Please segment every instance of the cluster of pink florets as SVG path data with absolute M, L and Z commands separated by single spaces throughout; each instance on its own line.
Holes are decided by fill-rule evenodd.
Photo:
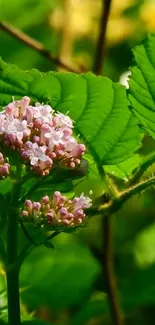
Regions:
M 13 101 L 5 107 L 3 112 L 0 113 L 0 145 L 6 147 L 10 148 L 19 152 L 24 163 L 29 164 L 34 171 L 41 175 L 47 175 L 54 164 L 58 162 L 67 167 L 74 168 L 80 164 L 82 155 L 85 151 L 85 147 L 83 144 L 79 144 L 76 139 L 72 136 L 73 122 L 68 116 L 61 113 L 57 113 L 48 105 L 42 105 L 38 103 L 34 106 L 30 106 L 30 98 L 25 96 L 21 100 Z
M 0 151 L 0 180 L 3 179 L 9 175 L 10 169 L 10 165 L 6 162 L 5 161 L 5 160 L 2 153 Z
M 84 209 L 90 208 L 92 200 L 88 197 L 81 194 L 81 197 L 76 197 L 71 200 L 64 196 L 62 196 L 60 192 L 56 191 L 51 199 L 49 196 L 43 196 L 40 202 L 33 202 L 30 200 L 25 200 L 25 208 L 22 212 L 22 218 L 26 221 L 30 220 L 39 225 L 62 226 L 74 226 L 78 225 L 82 223 L 85 216 Z

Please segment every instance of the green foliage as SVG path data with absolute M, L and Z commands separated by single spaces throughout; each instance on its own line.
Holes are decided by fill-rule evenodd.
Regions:
M 133 246 L 133 252 L 136 260 L 139 265 L 143 267 L 149 266 L 153 263 L 155 262 L 155 253 L 154 249 L 155 241 L 155 223 L 154 223 L 149 226 L 144 228 L 137 236 Z
M 139 120 L 143 128 L 155 139 L 155 80 L 155 59 L 154 55 L 155 43 L 155 35 L 149 35 L 144 41 L 141 45 L 135 47 L 133 51 L 134 57 L 134 64 L 132 68 L 132 75 L 130 79 L 129 99 L 131 103 L 131 108 L 132 110 Z
M 59 73 L 51 72 L 44 74 L 36 70 L 22 71 L 15 66 L 9 65 L 0 60 L 0 105 L 1 109 L 11 101 L 13 96 L 17 99 L 26 95 L 30 96 L 33 103 L 37 101 L 48 103 L 56 110 L 65 113 L 69 112 L 70 117 L 75 121 L 75 133 L 82 138 L 89 152 L 85 156 L 89 164 L 84 170 L 62 171 L 57 174 L 55 179 L 47 178 L 39 183 L 29 198 L 37 200 L 44 194 L 50 194 L 57 189 L 69 195 L 78 192 L 94 190 L 93 196 L 94 200 L 103 194 L 104 185 L 100 178 L 97 166 L 102 164 L 106 173 L 127 181 L 144 162 L 136 152 L 141 146 L 142 135 L 137 123 L 155 139 L 155 61 L 154 57 L 155 37 L 151 34 L 143 43 L 134 49 L 134 61 L 127 100 L 125 88 L 104 77 L 97 77 L 91 73 L 78 75 L 70 73 Z M 61 315 L 59 321 L 55 316 L 56 324 L 62 325 L 110 324 L 106 290 L 103 276 L 98 263 L 103 264 L 103 229 L 101 229 L 100 217 L 95 216 L 89 224 L 88 232 L 83 231 L 78 238 L 62 234 L 43 247 L 36 248 L 23 264 L 20 275 L 21 297 L 21 304 L 31 312 L 45 305 L 53 315 Z M 154 218 L 154 190 L 148 194 L 152 199 L 148 199 L 145 195 L 140 198 L 136 196 L 118 212 L 113 229 L 114 233 L 114 256 L 118 290 L 122 307 L 125 314 L 127 325 L 135 324 L 129 317 L 133 311 L 151 305 L 155 306 L 155 283 L 154 279 L 155 269 L 154 239 L 155 235 Z M 17 0 L 13 3 L 9 0 L 2 0 L 0 4 L 1 19 L 5 19 L 25 30 L 31 35 L 41 40 L 57 54 L 60 44 L 56 31 L 50 33 L 50 15 L 57 1 Z M 9 44 L 1 49 L 1 55 L 5 57 L 6 61 L 16 62 L 25 69 L 38 66 L 42 70 L 47 71 L 46 62 L 36 53 L 15 41 L 14 51 L 12 50 L 14 41 L 5 40 L 5 35 L 2 34 L 2 44 Z M 105 61 L 104 74 L 109 70 L 115 81 L 119 79 L 120 73 L 127 69 L 131 54 L 128 43 L 110 49 L 108 57 Z M 1 230 L 6 217 L 7 205 L 9 201 L 8 193 L 12 188 L 12 180 L 8 178 L 0 182 L 0 222 Z M 27 229 L 38 244 L 43 243 L 47 234 L 47 229 L 37 229 L 28 225 Z M 3 287 L 3 293 L 0 289 L 1 313 L 0 322 L 7 319 L 6 304 L 6 291 Z M 22 315 L 22 325 L 48 325 L 48 322 L 32 318 L 27 315 Z M 36 180 L 33 176 L 22 186 L 21 195 L 24 197 Z M 93 52 L 95 48 L 93 39 L 86 43 L 84 39 L 85 51 Z M 154 322 L 140 318 L 136 319 L 136 324 L 150 324 Z M 75 48 L 75 54 L 83 47 L 79 38 Z M 2 256 L 4 242 L 0 241 L 0 251 Z M 78 182 L 77 178 L 82 178 L 82 183 L 74 187 Z M 22 246 L 25 247 L 25 238 L 21 237 Z M 95 257 L 90 254 L 89 245 Z M 67 320 L 62 321 L 64 313 Z M 58 1 L 61 7 L 64 1 Z M 143 157 L 144 152 L 142 147 L 141 152 Z M 22 60 L 25 56 L 29 60 Z M 119 186 L 123 183 L 118 180 Z M 154 174 L 154 166 L 151 170 Z M 5 240 L 5 230 L 3 234 Z M 126 13 L 129 17 L 130 12 Z
M 22 301 L 32 309 L 39 307 L 41 304 L 50 306 L 55 310 L 60 310 L 60 309 L 72 306 L 77 303 L 80 303 L 85 300 L 90 293 L 94 281 L 98 273 L 99 269 L 98 263 L 91 255 L 88 249 L 83 245 L 73 239 L 69 239 L 66 235 L 59 235 L 57 241 L 54 242 L 55 250 L 46 248 L 37 248 L 25 262 L 21 270 L 21 288 L 26 288 L 22 292 Z M 27 288 L 27 279 L 29 279 L 29 283 Z
M 128 109 L 128 103 L 126 96 L 125 88 L 104 77 L 97 77 L 90 73 L 79 75 L 68 73 L 55 73 L 51 72 L 47 74 L 42 74 L 37 71 L 32 71 L 26 72 L 20 71 L 17 67 L 5 64 L 1 59 L 0 64 L 0 89 L 1 95 L 0 104 L 2 108 L 11 101 L 13 96 L 20 98 L 25 95 L 30 96 L 34 103 L 37 101 L 46 103 L 49 102 L 54 109 L 65 113 L 69 112 L 71 118 L 76 122 L 75 127 L 76 135 L 80 134 L 84 140 L 90 152 L 96 161 L 103 164 L 113 164 L 121 162 L 131 156 L 140 146 L 140 141 L 141 137 L 136 120 Z
M 154 279 L 155 267 L 155 263 L 148 268 L 135 268 L 132 272 L 129 279 L 126 278 L 122 283 L 121 289 L 123 306 L 126 311 L 129 312 L 134 309 L 135 306 L 139 307 L 140 306 L 145 306 L 153 304 L 154 306 L 155 300 L 155 286 Z
M 106 295 L 100 292 L 97 292 L 92 299 L 88 301 L 83 305 L 82 305 L 80 310 L 75 314 L 71 320 L 71 321 L 70 325 L 83 325 L 87 324 L 90 320 L 95 322 L 95 320 L 100 318 L 102 319 L 106 316 L 108 315 L 108 309 Z
M 3 226 L 4 226 L 7 216 L 8 205 L 7 202 L 6 198 L 0 193 L 0 227 L 1 231 Z
M 9 192 L 11 191 L 12 187 L 12 182 L 10 178 L 9 177 L 5 179 L 0 182 L 0 193 L 4 195 L 5 195 Z
M 1 0 L 0 5 L 1 19 L 8 20 L 17 24 L 15 25 L 21 28 L 26 28 L 26 27 L 30 28 L 30 27 L 38 24 L 39 23 L 43 22 L 43 20 L 46 16 L 48 12 L 51 7 L 48 2 L 49 1 L 45 0 L 44 3 L 40 0 L 23 0 L 22 2 L 18 0 L 14 0 L 14 4 L 9 0 Z M 31 9 L 31 15 L 30 12 L 30 7 Z M 9 9 L 8 11 L 8 7 L 9 5 Z M 19 16 L 19 12 L 21 13 Z
M 105 171 L 110 174 L 116 177 L 123 179 L 124 181 L 128 181 L 129 179 L 138 167 L 139 167 L 140 163 L 140 156 L 137 154 L 134 155 L 123 162 L 120 163 L 115 165 L 104 166 Z
M 38 319 L 33 319 L 35 320 L 26 321 L 22 322 L 22 325 L 55 325 L 50 322 L 50 324 L 48 321 L 48 323 L 44 321 L 42 321 Z

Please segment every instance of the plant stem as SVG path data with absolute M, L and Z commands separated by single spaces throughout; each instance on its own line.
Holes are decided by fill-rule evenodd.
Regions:
M 111 218 L 111 210 L 107 211 L 102 217 L 103 233 L 103 255 L 104 257 L 103 262 L 103 266 L 104 276 L 107 288 L 107 293 L 109 301 L 109 303 L 111 311 L 111 315 L 113 320 L 113 324 L 116 325 L 123 325 L 123 319 L 118 297 L 117 293 L 117 289 L 114 270 L 113 261 L 112 239 Z M 118 199 L 118 194 L 117 190 L 111 180 L 104 171 L 103 166 L 98 164 L 98 166 L 97 164 L 98 170 L 106 188 L 109 199 L 109 203 L 114 201 Z
M 112 239 L 111 218 L 108 214 L 107 215 L 103 217 L 103 222 L 104 242 L 104 252 L 103 257 L 104 255 L 103 263 L 103 267 L 104 271 L 105 281 L 107 289 L 107 293 L 109 301 L 109 303 L 111 311 L 111 315 L 113 320 L 113 324 L 116 325 L 123 325 L 123 317 L 119 302 L 119 300 L 117 292 L 117 288 L 114 270 L 113 259 Z
M 118 195 L 118 193 L 117 189 L 110 178 L 108 176 L 105 172 L 103 166 L 101 164 L 97 164 L 97 168 L 103 182 L 106 189 L 106 192 L 109 197 L 109 201 L 115 199 L 117 199 Z
M 8 324 L 11 325 L 20 325 L 20 309 L 19 286 L 19 268 L 17 267 L 12 267 L 16 264 L 18 252 L 18 226 L 19 212 L 18 203 L 20 194 L 20 190 L 21 186 L 20 181 L 16 180 L 14 184 L 12 191 L 12 195 L 9 208 L 8 218 L 7 241 L 7 267 L 6 271 L 7 279 L 7 283 L 8 305 Z
M 30 245 L 38 246 L 38 245 L 33 239 L 27 230 L 24 224 L 20 218 L 19 221 L 19 222 L 24 235 L 25 235 L 25 237 L 28 241 L 28 242 L 32 244 Z
M 104 213 L 106 216 L 106 212 L 107 213 L 111 214 L 117 212 L 122 206 L 125 202 L 133 196 L 147 189 L 152 186 L 155 186 L 155 176 L 152 177 L 135 185 L 120 193 L 118 193 L 118 196 L 112 200 L 107 204 L 102 205 L 97 209 L 90 209 L 90 216 L 94 214 L 99 214 Z M 89 212 L 88 213 L 89 215 Z
M 99 35 L 96 48 L 96 52 L 93 69 L 92 70 L 94 73 L 98 75 L 101 74 L 103 63 L 105 56 L 105 51 L 106 33 L 107 27 L 110 11 L 111 4 L 112 0 L 102 0 L 102 8 L 101 19 Z
M 27 45 L 34 50 L 39 53 L 44 57 L 48 59 L 57 65 L 60 66 L 66 70 L 69 71 L 77 73 L 80 73 L 80 71 L 77 71 L 72 68 L 57 58 L 55 57 L 46 49 L 44 47 L 41 43 L 37 41 L 28 35 L 19 30 L 13 26 L 4 21 L 0 21 L 0 28 L 6 32 L 11 35 L 15 38 Z
M 117 202 L 112 204 L 116 205 L 114 204 L 121 206 L 122 206 L 122 204 L 128 200 L 128 199 L 134 195 L 135 195 L 145 190 L 154 185 L 155 185 L 155 176 L 154 176 L 150 178 L 145 180 L 146 181 L 141 181 L 141 182 L 133 186 L 121 193 L 120 194 L 118 198 L 118 202 L 116 199 Z

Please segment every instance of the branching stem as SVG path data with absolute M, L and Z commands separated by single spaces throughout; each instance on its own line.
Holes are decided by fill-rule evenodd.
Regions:
M 103 217 L 103 228 L 104 248 L 103 257 L 104 255 L 103 263 L 103 267 L 104 275 L 107 291 L 111 312 L 111 316 L 113 320 L 113 324 L 116 325 L 123 325 L 123 315 L 120 307 L 119 298 L 117 292 L 117 288 L 114 270 L 113 252 L 112 237 L 111 217 L 113 217 L 108 215 L 104 216 Z
M 37 41 L 23 32 L 19 30 L 13 26 L 3 21 L 0 21 L 0 29 L 4 30 L 6 32 L 33 49 L 34 50 L 39 53 L 44 57 L 48 59 L 54 63 L 55 64 L 63 68 L 68 71 L 78 73 L 80 73 L 80 71 L 75 70 L 66 64 L 55 57 L 46 49 L 44 47 L 41 43 Z
M 146 171 L 155 161 L 155 153 L 153 152 L 154 153 L 150 153 L 143 161 L 139 167 L 139 168 L 132 178 L 129 181 L 128 185 L 135 185 L 137 182 Z
M 112 244 L 112 242 L 111 215 L 111 211 L 108 211 L 108 209 L 106 214 L 102 216 L 103 234 L 103 257 L 104 255 L 103 264 L 104 278 L 106 283 L 107 291 L 108 298 L 111 311 L 111 317 L 113 320 L 113 324 L 116 325 L 123 325 L 123 318 L 119 302 L 119 298 L 117 293 L 117 289 L 114 268 Z M 106 186 L 108 197 L 109 195 L 109 202 L 112 202 L 118 199 L 118 193 L 114 185 L 111 180 L 104 171 L 103 167 L 100 165 L 98 165 L 98 170 L 105 186 Z
M 110 11 L 111 4 L 112 0 L 102 0 L 102 7 L 101 20 L 100 24 L 99 35 L 96 48 L 96 52 L 93 69 L 92 70 L 94 73 L 98 75 L 101 74 L 103 63 L 105 56 L 105 51 L 106 35 L 107 27 Z
M 112 200 L 108 201 L 110 202 L 103 205 L 100 205 L 99 208 L 90 208 L 87 213 L 87 215 L 91 216 L 96 214 L 102 214 L 106 215 L 107 213 L 111 215 L 113 213 L 117 212 L 122 206 L 125 202 L 133 196 L 143 191 L 144 191 L 150 187 L 155 185 L 155 176 L 152 177 L 133 186 L 122 192 L 118 192 L 116 197 Z
M 12 191 L 12 194 L 9 208 L 8 217 L 7 241 L 7 266 L 6 270 L 7 280 L 8 305 L 8 324 L 11 325 L 20 325 L 20 308 L 19 287 L 19 270 L 18 265 L 17 267 L 13 267 L 13 265 L 16 265 L 17 258 L 18 254 L 18 221 L 19 215 L 18 202 L 20 194 L 20 181 L 16 180 L 14 184 Z

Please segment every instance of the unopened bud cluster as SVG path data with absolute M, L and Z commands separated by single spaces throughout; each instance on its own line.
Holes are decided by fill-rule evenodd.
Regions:
M 84 210 L 88 208 L 92 205 L 92 200 L 88 197 L 81 194 L 81 196 L 70 199 L 64 196 L 62 196 L 60 192 L 56 191 L 51 199 L 49 196 L 43 196 L 40 202 L 33 202 L 30 200 L 26 200 L 24 209 L 22 212 L 22 216 L 23 220 L 28 221 L 32 221 L 36 224 L 40 225 L 63 226 L 74 226 L 78 225 L 82 223 L 86 215 L 85 216 Z
M 10 169 L 10 165 L 6 162 L 5 161 L 5 160 L 2 153 L 0 151 L 0 180 L 3 179 L 9 175 Z
M 23 163 L 30 165 L 34 171 L 43 176 L 48 174 L 52 167 L 54 165 L 58 162 L 64 166 L 74 168 L 80 164 L 82 155 L 85 151 L 85 146 L 78 143 L 72 134 L 73 124 L 72 120 L 68 116 L 61 113 L 57 113 L 48 105 L 42 105 L 38 103 L 34 106 L 30 106 L 30 98 L 25 96 L 20 100 L 14 101 L 7 105 L 0 114 L 0 142 L 1 146 L 7 147 L 18 151 L 22 159 Z

